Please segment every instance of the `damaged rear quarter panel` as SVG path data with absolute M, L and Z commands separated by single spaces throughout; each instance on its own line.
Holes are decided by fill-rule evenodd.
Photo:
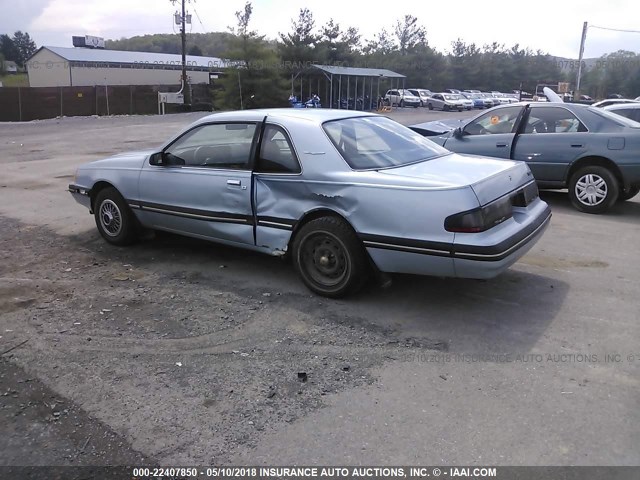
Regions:
M 256 231 L 257 247 L 265 249 L 274 255 L 283 255 L 287 250 L 295 224 L 311 211 L 329 210 L 345 218 L 360 237 L 376 236 L 400 239 L 422 240 L 453 244 L 453 234 L 444 230 L 443 220 L 446 216 L 477 205 L 477 199 L 470 188 L 453 188 L 441 186 L 427 186 L 419 179 L 398 178 L 375 171 L 352 171 L 330 141 L 315 125 L 313 131 L 306 131 L 303 125 L 290 131 L 302 168 L 300 175 L 255 174 L 255 201 L 258 224 Z M 453 275 L 453 262 L 451 258 L 421 255 L 378 248 L 366 248 L 380 270 L 391 272 L 423 273 L 428 272 L 437 275 Z M 260 219 L 273 223 L 266 226 Z M 296 140 L 304 137 L 304 143 Z

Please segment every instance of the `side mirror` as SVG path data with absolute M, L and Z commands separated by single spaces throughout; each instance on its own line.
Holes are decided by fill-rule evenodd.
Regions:
M 163 156 L 163 152 L 158 152 L 151 155 L 149 161 L 150 165 L 159 166 L 160 166 L 164 165 Z
M 452 135 L 453 135 L 454 138 L 458 138 L 458 139 L 462 138 L 464 134 L 462 129 L 463 128 L 459 127 L 454 130 Z

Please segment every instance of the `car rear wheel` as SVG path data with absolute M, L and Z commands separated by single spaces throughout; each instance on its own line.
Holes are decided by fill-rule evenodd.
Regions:
M 428 108 L 429 110 L 433 110 L 433 105 L 432 103 L 428 103 Z
M 129 208 L 124 199 L 115 188 L 110 187 L 102 190 L 97 194 L 94 204 L 94 213 L 97 229 L 105 240 L 112 244 L 122 246 L 130 244 L 136 239 L 138 228 L 137 220 Z
M 601 166 L 594 165 L 583 167 L 571 176 L 569 187 L 569 192 L 572 203 L 578 210 L 588 213 L 598 214 L 608 210 L 617 201 L 619 194 L 619 188 L 617 180 L 611 171 L 606 168 Z
M 300 277 L 308 288 L 319 295 L 335 298 L 342 297 L 357 290 L 362 287 L 365 281 L 368 268 L 367 256 L 361 243 L 355 233 L 347 223 L 337 217 L 321 217 L 304 225 L 296 235 L 293 244 L 293 259 L 294 265 Z
M 640 191 L 640 185 L 636 185 L 638 186 L 632 186 L 627 189 L 621 191 L 619 195 L 619 201 L 626 201 L 631 199 L 637 195 Z

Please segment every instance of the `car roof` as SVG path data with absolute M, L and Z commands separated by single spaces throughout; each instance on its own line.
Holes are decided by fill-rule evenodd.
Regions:
M 326 121 L 347 118 L 373 116 L 379 116 L 374 113 L 355 111 L 354 110 L 303 108 L 275 108 L 271 109 L 266 109 L 244 110 L 215 113 L 202 118 L 196 123 L 207 123 L 216 121 L 261 121 L 266 116 L 272 119 L 292 119 L 310 122 L 320 124 Z
M 603 108 L 607 110 L 632 109 L 640 109 L 640 102 L 627 102 L 623 103 L 618 103 L 610 105 L 608 105 L 604 107 Z

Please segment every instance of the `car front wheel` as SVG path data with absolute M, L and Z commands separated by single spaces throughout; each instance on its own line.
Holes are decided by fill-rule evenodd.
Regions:
M 314 292 L 320 295 L 334 298 L 338 298 L 357 291 L 365 283 L 368 266 L 366 254 L 362 245 L 355 233 L 347 223 L 341 219 L 329 216 L 316 219 L 304 225 L 296 235 L 293 244 L 293 263 L 299 275 L 307 287 Z
M 428 104 L 428 109 L 431 110 L 433 110 L 433 104 L 431 103 Z
M 97 229 L 105 240 L 112 244 L 122 246 L 130 244 L 136 239 L 138 229 L 138 225 L 135 217 L 129 208 L 124 199 L 115 188 L 111 187 L 102 190 L 97 194 L 94 204 L 94 213 Z
M 595 165 L 593 166 L 587 166 L 580 169 L 571 176 L 569 187 L 569 192 L 572 203 L 578 210 L 588 213 L 596 214 L 602 213 L 610 208 L 617 201 L 619 194 L 619 187 L 618 182 L 614 175 L 605 167 Z

